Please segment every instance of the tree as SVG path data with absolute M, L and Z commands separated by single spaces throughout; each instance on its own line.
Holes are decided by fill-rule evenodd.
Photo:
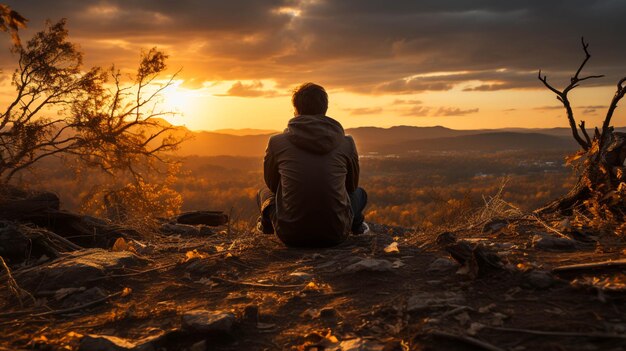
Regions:
M 626 76 L 618 81 L 616 91 L 608 107 L 601 129 L 595 128 L 592 139 L 585 127 L 585 121 L 581 120 L 578 126 L 567 94 L 584 81 L 603 77 L 603 75 L 593 75 L 581 77 L 581 73 L 591 56 L 588 50 L 589 44 L 585 42 L 583 37 L 581 41 L 585 57 L 575 74 L 571 77 L 570 82 L 563 90 L 556 89 L 549 83 L 546 76 L 539 71 L 538 78 L 548 89 L 555 93 L 557 98 L 564 106 L 573 137 L 581 148 L 579 152 L 567 158 L 567 164 L 578 162 L 579 172 L 579 178 L 576 184 L 565 196 L 550 203 L 536 212 L 543 213 L 560 212 L 571 213 L 574 208 L 581 207 L 598 219 L 612 219 L 617 216 L 624 220 L 626 205 L 626 169 L 623 164 L 626 157 L 626 134 L 615 132 L 611 124 L 612 118 L 619 102 L 624 96 L 626 92 Z
M 5 4 L 0 4 L 0 30 L 6 32 L 10 32 L 14 45 L 20 45 L 20 39 L 18 33 L 18 28 L 25 28 L 27 20 L 18 13 Z
M 19 172 L 48 157 L 62 155 L 75 157 L 90 167 L 96 167 L 110 174 L 120 171 L 128 171 L 138 180 L 144 179 L 138 167 L 141 162 L 166 161 L 163 154 L 176 149 L 183 139 L 174 135 L 175 127 L 161 123 L 158 119 L 171 113 L 157 110 L 160 95 L 172 82 L 175 75 L 158 85 L 160 75 L 165 69 L 167 56 L 155 48 L 143 53 L 136 73 L 127 76 L 113 66 L 107 70 L 97 66 L 85 71 L 82 64 L 83 56 L 75 44 L 69 42 L 65 19 L 54 24 L 47 23 L 44 30 L 37 33 L 24 45 L 17 41 L 13 49 L 18 57 L 18 66 L 13 75 L 12 81 L 16 91 L 14 98 L 0 117 L 0 184 L 9 182 Z M 10 29 L 17 27 L 4 19 Z

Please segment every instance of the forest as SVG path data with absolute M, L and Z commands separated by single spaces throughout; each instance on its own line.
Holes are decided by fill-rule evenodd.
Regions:
M 483 206 L 486 200 L 502 191 L 501 198 L 526 211 L 537 208 L 562 195 L 572 186 L 575 176 L 572 169 L 564 165 L 564 158 L 568 150 L 552 150 L 545 152 L 520 150 L 496 152 L 452 151 L 440 152 L 428 151 L 406 155 L 388 157 L 376 153 L 361 155 L 361 185 L 369 193 L 369 203 L 366 209 L 366 221 L 410 228 L 418 230 L 455 221 Z M 180 159 L 180 167 L 170 180 L 172 189 L 181 195 L 179 210 L 186 211 L 204 209 L 219 210 L 228 213 L 242 226 L 251 226 L 257 222 L 256 193 L 263 185 L 262 158 L 227 156 L 205 157 L 189 156 Z M 22 180 L 34 187 L 46 187 L 57 190 L 65 207 L 72 210 L 84 210 L 96 215 L 99 208 L 89 207 L 85 200 L 98 185 L 107 184 L 107 176 L 95 172 L 77 175 L 65 167 L 59 167 L 55 160 L 24 176 Z

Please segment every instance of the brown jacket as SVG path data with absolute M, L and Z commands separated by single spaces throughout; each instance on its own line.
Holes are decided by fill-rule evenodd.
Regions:
M 276 213 L 274 227 L 279 238 L 288 245 L 297 246 L 326 246 L 335 245 L 345 240 L 350 231 L 353 217 L 348 194 L 357 189 L 359 177 L 359 162 L 355 143 L 351 136 L 346 136 L 340 123 L 329 117 L 322 115 L 301 115 L 290 120 L 287 129 L 282 133 L 271 137 L 268 144 L 264 161 L 264 177 L 266 185 L 276 196 Z

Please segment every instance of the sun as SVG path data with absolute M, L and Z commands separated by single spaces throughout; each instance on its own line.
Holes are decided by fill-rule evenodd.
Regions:
M 182 80 L 172 82 L 172 84 L 164 89 L 162 93 L 163 103 L 163 110 L 184 116 L 192 112 L 194 105 L 194 92 L 181 86 L 183 82 Z

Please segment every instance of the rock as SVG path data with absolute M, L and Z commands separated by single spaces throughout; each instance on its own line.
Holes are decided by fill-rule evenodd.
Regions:
M 189 349 L 189 351 L 204 351 L 207 349 L 207 345 L 206 340 L 203 340 L 193 344 Z
M 22 262 L 26 257 L 31 246 L 29 238 L 21 231 L 15 223 L 4 221 L 0 221 L 0 256 L 6 259 L 10 262 Z
M 0 220 L 0 256 L 4 257 L 7 262 L 11 264 L 20 263 L 27 260 L 44 256 L 56 258 L 64 251 L 70 251 L 73 249 L 63 243 L 56 243 L 51 241 L 50 237 L 55 235 L 46 229 L 23 225 L 13 222 Z
M 414 312 L 426 309 L 433 307 L 437 307 L 449 305 L 454 304 L 459 304 L 464 302 L 464 296 L 450 291 L 441 291 L 443 292 L 433 293 L 423 292 L 415 294 L 408 299 L 407 304 L 407 312 Z
M 259 320 L 259 307 L 255 305 L 250 305 L 246 306 L 242 314 L 242 318 L 241 318 L 244 323 L 247 323 L 255 325 L 258 324 Z
M 90 334 L 84 336 L 81 340 L 79 346 L 78 351 L 120 351 L 131 350 L 135 349 L 136 345 L 130 341 L 120 338 L 112 336 Z
M 21 220 L 28 221 L 33 218 L 42 218 L 48 210 L 57 211 L 60 207 L 60 199 L 56 194 L 48 192 L 30 193 L 14 188 L 7 192 L 6 189 L 2 189 L 3 196 L 0 202 L 0 218 L 12 220 Z
M 313 277 L 313 275 L 309 273 L 303 272 L 293 272 L 288 275 L 301 281 L 310 281 Z
M 455 234 L 450 232 L 443 232 L 437 236 L 436 241 L 435 239 L 436 244 L 442 247 L 446 247 L 444 246 L 450 245 L 457 241 L 457 238 Z
M 93 287 L 83 291 L 79 291 L 68 295 L 67 297 L 63 299 L 62 308 L 68 308 L 88 303 L 105 297 L 108 294 L 99 287 Z
M 458 271 L 469 275 L 474 278 L 482 277 L 502 271 L 504 268 L 504 264 L 496 252 L 494 252 L 481 243 L 475 244 L 464 240 L 460 240 L 446 247 L 446 251 L 450 253 L 451 257 L 461 264 L 463 268 Z
M 108 273 L 125 268 L 137 266 L 146 262 L 130 252 L 126 251 L 112 252 L 101 249 L 86 249 L 73 252 L 63 257 L 46 264 L 40 266 L 19 276 L 18 283 L 22 286 L 26 288 L 42 290 L 57 290 L 61 288 L 76 287 L 85 286 L 85 283 L 95 278 L 103 277 Z
M 501 219 L 494 219 L 484 225 L 482 231 L 484 233 L 494 233 L 507 226 L 508 224 L 509 223 L 505 220 Z
M 328 307 L 324 307 L 326 308 L 322 308 L 319 312 L 319 318 L 325 319 L 328 320 L 332 320 L 336 319 L 339 315 L 338 311 L 334 308 Z
M 181 224 L 199 225 L 201 224 L 211 226 L 217 226 L 227 224 L 229 219 L 228 216 L 221 211 L 195 211 L 191 212 L 187 212 L 180 215 L 176 218 L 176 221 Z
M 340 342 L 338 350 L 347 351 L 383 351 L 384 345 L 372 340 L 368 340 L 359 338 L 347 340 Z
M 213 230 L 205 225 L 201 225 L 197 226 L 184 224 L 166 223 L 160 226 L 160 232 L 167 235 L 195 236 L 209 236 L 215 234 Z
M 556 281 L 555 279 L 549 272 L 540 270 L 534 270 L 525 274 L 524 278 L 524 282 L 527 286 L 538 289 L 546 289 L 552 286 Z
M 532 246 L 537 249 L 541 250 L 550 251 L 554 251 L 569 252 L 577 250 L 577 243 L 573 240 L 568 238 L 547 236 L 541 235 L 535 235 L 532 239 Z
M 393 265 L 390 261 L 382 259 L 365 258 L 361 258 L 360 260 L 344 268 L 343 273 L 353 273 L 362 271 L 379 272 L 387 272 L 393 270 Z
M 458 264 L 454 261 L 447 258 L 438 258 L 431 262 L 430 264 L 428 268 L 427 267 L 427 272 L 448 272 L 454 270 L 458 268 Z
M 185 312 L 182 317 L 182 329 L 197 332 L 230 332 L 235 321 L 235 317 L 232 313 L 216 312 L 199 309 Z

